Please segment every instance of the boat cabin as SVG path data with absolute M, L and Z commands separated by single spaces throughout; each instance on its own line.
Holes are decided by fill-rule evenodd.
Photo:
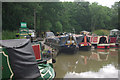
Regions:
M 45 36 L 46 38 L 51 37 L 55 37 L 54 33 L 52 32 L 46 32 Z
M 75 51 L 77 46 L 77 43 L 76 38 L 73 34 L 69 33 L 71 34 L 67 34 L 65 35 L 59 36 L 60 43 L 59 47 L 60 45 L 60 51 L 68 51 L 66 50 L 71 51 Z
M 92 45 L 96 47 L 94 48 L 109 48 L 109 44 L 107 43 L 109 43 L 108 38 L 110 37 L 106 36 L 92 36 L 90 39 Z
M 114 30 L 110 30 L 110 35 L 119 35 L 120 33 L 120 31 L 117 29 L 112 29 Z
M 114 29 L 110 31 L 109 42 L 111 48 L 115 48 L 120 46 L 120 31 L 118 29 Z
M 90 48 L 91 46 L 91 44 L 88 36 L 84 35 L 76 35 L 77 45 L 78 43 L 79 49 L 86 49 L 86 50 Z
M 66 34 L 68 35 L 63 35 L 59 37 L 60 41 L 60 45 L 62 46 L 63 45 L 73 45 L 71 44 L 76 45 L 77 44 L 76 39 L 76 37 L 72 34 Z

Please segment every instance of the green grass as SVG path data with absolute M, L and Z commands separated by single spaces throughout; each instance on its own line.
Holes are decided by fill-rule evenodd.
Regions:
M 6 30 L 4 31 L 3 29 L 2 34 L 2 40 L 11 39 L 16 39 L 16 31 L 10 31 Z
M 107 30 L 101 29 L 100 30 L 96 30 L 91 33 L 93 33 L 99 35 L 109 35 L 110 31 L 111 30 Z

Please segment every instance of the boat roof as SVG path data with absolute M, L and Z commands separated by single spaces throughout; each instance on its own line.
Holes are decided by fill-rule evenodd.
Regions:
M 113 29 L 110 31 L 120 31 L 117 29 Z
M 32 79 L 39 77 L 40 75 L 39 68 L 38 70 L 38 65 L 36 61 L 32 46 L 31 45 L 31 41 L 28 39 L 13 39 L 9 40 L 2 40 L 1 39 L 0 44 L 6 48 L 2 50 L 8 55 L 10 63 L 11 68 L 15 75 L 14 76 L 15 79 L 19 79 L 24 80 L 27 78 L 30 79 L 34 78 Z M 16 47 L 18 48 L 13 48 Z
M 89 32 L 87 31 L 83 30 L 85 31 L 80 31 L 83 32 Z
M 48 37 L 55 36 L 53 32 L 46 32 L 46 37 Z
M 78 37 L 82 36 L 84 35 L 75 35 L 73 36 Z
M 0 40 L 0 45 L 4 47 L 13 48 L 14 48 L 17 47 L 15 48 L 23 46 L 26 44 L 31 40 L 29 39 L 11 39 L 9 40 Z

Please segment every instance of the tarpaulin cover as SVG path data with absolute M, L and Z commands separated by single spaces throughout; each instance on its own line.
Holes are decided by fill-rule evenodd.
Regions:
M 11 40 L 4 40 L 0 41 L 0 44 L 4 47 L 5 47 L 8 53 L 9 58 L 10 62 L 10 65 L 14 74 L 14 78 L 17 79 L 23 79 L 21 80 L 26 79 L 24 80 L 28 79 L 28 80 L 36 78 L 40 76 L 40 71 L 39 73 L 38 65 L 36 61 L 34 53 L 32 48 L 31 43 L 29 39 L 13 39 Z

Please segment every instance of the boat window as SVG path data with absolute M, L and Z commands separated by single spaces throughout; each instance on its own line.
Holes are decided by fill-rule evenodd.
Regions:
M 107 43 L 106 37 L 101 37 L 99 41 L 99 44 Z

